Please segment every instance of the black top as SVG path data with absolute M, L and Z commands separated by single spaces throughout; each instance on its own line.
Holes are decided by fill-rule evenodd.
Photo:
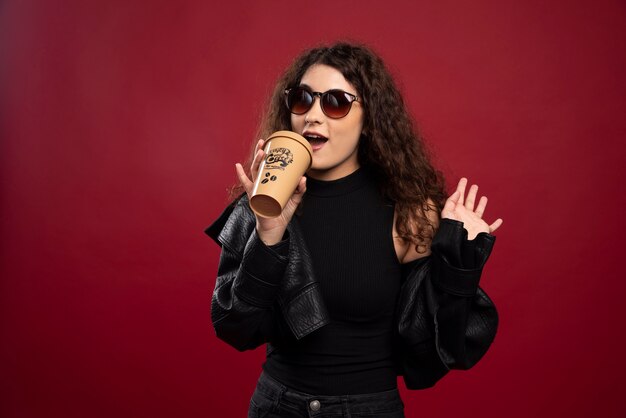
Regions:
M 264 366 L 265 371 L 284 384 L 296 390 L 317 395 L 333 395 L 371 393 L 396 388 L 396 374 L 392 358 L 393 317 L 401 282 L 401 267 L 394 249 L 392 233 L 394 206 L 380 195 L 376 182 L 366 170 L 360 169 L 346 177 L 333 181 L 321 181 L 309 178 L 301 209 L 295 220 L 300 223 L 312 260 L 315 274 L 331 317 L 330 323 L 300 340 L 283 343 L 270 353 Z

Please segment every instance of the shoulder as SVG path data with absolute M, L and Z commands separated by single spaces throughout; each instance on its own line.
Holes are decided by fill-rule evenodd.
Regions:
M 400 263 L 405 264 L 430 255 L 431 240 L 426 241 L 419 244 L 421 252 L 419 252 L 413 243 L 400 237 L 398 233 L 397 222 L 397 208 L 394 214 L 393 229 L 393 239 L 397 257 Z M 434 203 L 431 199 L 428 199 L 425 209 L 425 214 L 432 226 L 437 230 L 439 223 L 439 214 Z M 419 226 L 420 226 L 415 219 L 409 221 L 409 224 L 412 234 L 417 234 Z

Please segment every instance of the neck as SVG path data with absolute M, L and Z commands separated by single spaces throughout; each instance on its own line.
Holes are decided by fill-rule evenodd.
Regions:
M 341 169 L 319 170 L 311 168 L 306 173 L 308 177 L 318 180 L 325 181 L 331 181 L 340 179 L 350 175 L 359 169 L 360 165 L 357 163 L 348 167 L 342 167 Z

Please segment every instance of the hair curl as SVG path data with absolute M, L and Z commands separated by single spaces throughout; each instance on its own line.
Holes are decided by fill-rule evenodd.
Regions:
M 380 57 L 366 46 L 341 42 L 333 45 L 313 48 L 305 51 L 295 59 L 278 80 L 258 129 L 258 138 L 266 138 L 276 130 L 291 130 L 291 115 L 284 104 L 284 89 L 298 85 L 306 71 L 314 64 L 323 64 L 335 68 L 355 87 L 364 110 L 364 123 L 358 151 L 358 159 L 361 166 L 367 167 L 377 175 L 382 194 L 396 204 L 396 230 L 400 238 L 415 245 L 417 252 L 425 252 L 435 232 L 435 227 L 426 213 L 435 210 L 438 219 L 445 201 L 444 182 L 442 174 L 434 168 L 422 138 L 415 127 L 393 78 Z M 240 193 L 243 188 L 235 186 L 232 193 Z M 247 171 L 251 164 L 246 164 Z

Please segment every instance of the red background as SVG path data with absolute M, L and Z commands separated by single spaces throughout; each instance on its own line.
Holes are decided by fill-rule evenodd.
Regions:
M 472 371 L 451 373 L 432 390 L 403 393 L 408 417 L 625 417 L 624 352 L 624 170 L 626 127 L 626 6 L 623 1 L 374 1 L 261 2 L 149 1 L 75 1 L 8 1 L 1 4 L 2 88 L 0 231 L 0 417 L 242 417 L 264 358 L 263 349 L 240 354 L 214 337 L 209 307 L 219 250 L 201 231 L 219 214 L 226 201 L 225 188 L 235 180 L 233 163 L 244 160 L 265 98 L 279 72 L 305 47 L 342 38 L 364 41 L 380 52 L 393 72 L 450 185 L 466 175 L 490 198 L 487 219 L 505 219 L 482 283 L 499 308 L 502 327 L 489 353 Z

